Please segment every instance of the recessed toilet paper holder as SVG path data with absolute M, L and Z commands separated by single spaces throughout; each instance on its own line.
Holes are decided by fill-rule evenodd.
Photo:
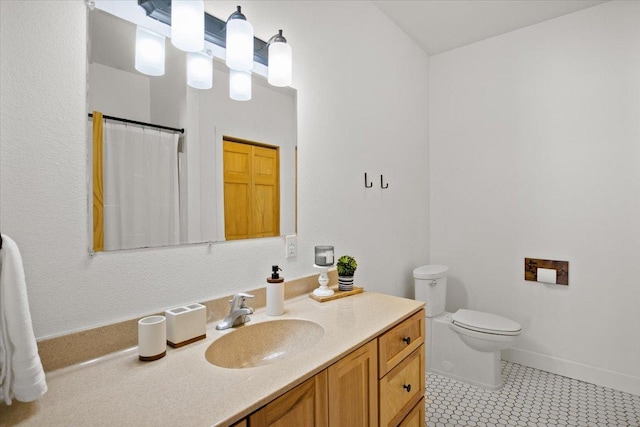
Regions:
M 524 268 L 525 270 L 525 281 L 538 281 L 538 268 L 548 269 L 552 269 L 556 271 L 556 284 L 563 285 L 568 285 L 569 261 L 563 261 L 547 260 L 541 259 L 525 258 Z

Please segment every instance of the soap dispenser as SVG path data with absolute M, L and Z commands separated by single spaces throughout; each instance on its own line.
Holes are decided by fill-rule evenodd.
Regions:
M 267 315 L 272 316 L 279 316 L 284 314 L 284 278 L 280 277 L 278 271 L 282 271 L 277 264 L 272 267 L 272 273 L 270 278 L 267 278 Z

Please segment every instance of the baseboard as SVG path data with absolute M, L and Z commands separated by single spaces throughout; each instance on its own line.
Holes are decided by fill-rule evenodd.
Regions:
M 467 378 L 463 378 L 461 377 L 445 371 L 434 369 L 428 369 L 427 371 L 443 376 L 448 377 L 461 382 L 465 383 L 470 384 L 476 387 L 491 391 L 495 391 L 500 390 L 503 386 L 502 380 L 498 386 L 493 386 L 486 384 L 474 381 Z
M 535 352 L 514 348 L 510 348 L 501 352 L 502 359 L 567 377 L 591 383 L 621 391 L 635 395 L 640 396 L 640 377 L 625 374 L 577 362 L 559 358 Z

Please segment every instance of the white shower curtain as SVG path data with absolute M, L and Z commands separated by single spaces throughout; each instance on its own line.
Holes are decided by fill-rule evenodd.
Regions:
M 178 244 L 180 240 L 179 196 L 178 175 L 178 134 L 106 120 L 104 128 L 104 250 L 111 250 L 150 247 Z

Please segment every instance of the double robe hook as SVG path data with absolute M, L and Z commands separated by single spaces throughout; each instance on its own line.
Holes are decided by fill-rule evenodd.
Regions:
M 367 173 L 365 171 L 364 176 L 365 184 L 365 188 L 369 188 L 373 187 L 373 182 L 369 182 L 368 179 Z M 382 189 L 386 189 L 390 186 L 389 185 L 387 182 L 385 185 L 383 175 L 380 175 L 380 184 Z

